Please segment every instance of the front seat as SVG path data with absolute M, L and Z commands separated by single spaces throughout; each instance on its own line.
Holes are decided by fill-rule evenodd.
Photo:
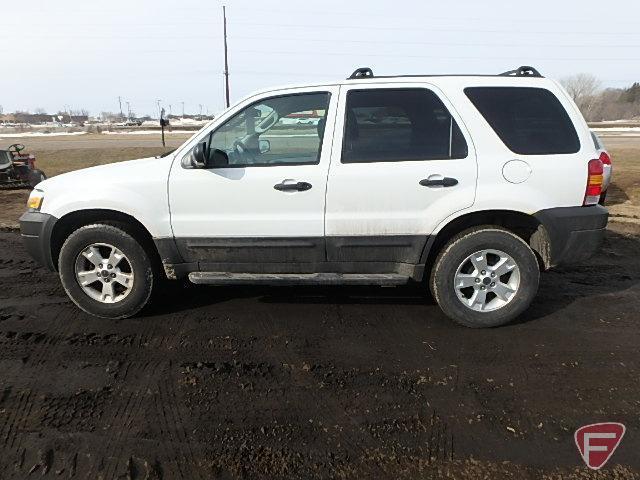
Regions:
M 345 140 L 345 150 L 344 154 L 345 158 L 349 158 L 353 161 L 358 161 L 354 158 L 357 157 L 357 149 L 360 133 L 356 115 L 353 110 L 348 110 L 346 117 Z
M 317 126 L 317 131 L 319 139 L 322 141 L 324 135 L 326 124 L 326 118 L 321 118 L 318 123 Z

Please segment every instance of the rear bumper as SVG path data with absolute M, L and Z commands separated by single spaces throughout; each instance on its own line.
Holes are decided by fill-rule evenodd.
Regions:
M 548 237 L 550 249 L 549 266 L 582 262 L 597 252 L 603 241 L 608 218 L 608 211 L 600 205 L 585 207 L 565 207 L 542 210 L 534 215 L 545 227 Z
M 44 213 L 36 212 L 25 212 L 20 219 L 20 229 L 23 242 L 27 251 L 35 261 L 52 271 L 56 270 L 51 253 L 51 236 L 54 226 L 57 221 L 56 217 Z

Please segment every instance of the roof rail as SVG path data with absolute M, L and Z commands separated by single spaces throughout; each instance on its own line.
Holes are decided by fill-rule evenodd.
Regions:
M 538 70 L 533 67 L 529 66 L 520 66 L 519 68 L 501 73 L 500 76 L 523 76 L 542 77 Z
M 356 69 L 347 80 L 353 79 L 368 78 L 374 77 L 374 75 L 372 69 L 368 67 L 362 67 Z

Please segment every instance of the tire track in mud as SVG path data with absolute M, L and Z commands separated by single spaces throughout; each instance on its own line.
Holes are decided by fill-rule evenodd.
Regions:
M 27 331 L 17 332 L 13 335 L 5 336 L 8 340 L 14 340 L 32 347 L 29 354 L 22 358 L 23 367 L 32 366 L 31 376 L 38 378 L 45 371 L 48 364 L 56 359 L 55 349 L 59 342 L 59 337 L 49 337 L 45 331 L 34 331 L 30 329 Z M 38 422 L 32 417 L 32 413 L 36 407 L 40 413 L 45 409 L 41 395 L 33 395 L 33 382 L 27 381 L 27 395 L 23 403 L 22 398 L 16 412 L 20 414 L 21 419 L 12 426 L 13 433 L 10 444 L 5 444 L 12 453 L 17 455 L 22 449 L 27 433 L 37 426 Z M 18 317 L 21 324 L 28 316 L 19 313 Z
M 160 365 L 159 361 L 143 363 L 138 369 L 136 364 L 131 364 L 126 375 L 130 378 L 134 372 L 137 380 L 136 388 L 131 391 L 126 404 L 121 413 L 113 416 L 110 425 L 110 430 L 117 432 L 115 436 L 111 434 L 105 447 L 106 454 L 102 458 L 107 461 L 105 478 L 115 478 L 120 472 L 122 459 L 129 459 L 133 457 L 131 445 L 137 436 L 131 434 L 131 430 L 136 427 L 148 427 L 149 423 L 147 406 L 146 402 L 148 393 L 156 385 L 151 379 L 156 373 Z

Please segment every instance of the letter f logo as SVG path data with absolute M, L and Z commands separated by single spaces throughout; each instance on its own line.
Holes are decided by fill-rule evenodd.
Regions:
M 613 454 L 625 433 L 625 426 L 620 423 L 611 423 L 600 423 L 583 426 L 576 431 L 574 436 L 577 447 L 585 463 L 590 469 L 597 470 L 603 467 Z

